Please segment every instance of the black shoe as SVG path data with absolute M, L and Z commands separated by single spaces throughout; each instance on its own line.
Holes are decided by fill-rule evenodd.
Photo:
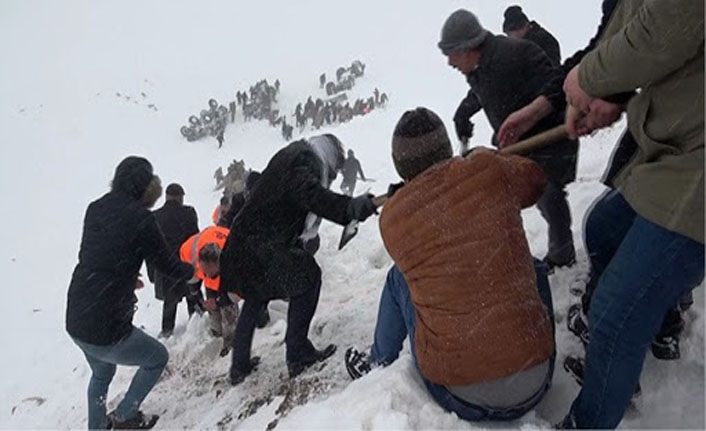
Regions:
M 680 358 L 679 338 L 671 336 L 656 337 L 652 342 L 651 347 L 652 352 L 655 358 L 662 360 L 676 360 Z
M 257 323 L 256 324 L 257 328 L 261 329 L 267 326 L 267 325 L 270 321 L 270 316 L 267 308 L 264 308 L 262 312 L 259 315 L 257 319 Z
M 345 353 L 345 358 L 344 358 L 347 371 L 350 376 L 353 380 L 357 379 L 365 375 L 371 371 L 371 368 L 368 355 L 364 352 L 360 352 L 351 346 Z
M 255 356 L 251 358 L 250 363 L 246 370 L 241 370 L 231 366 L 230 375 L 230 381 L 232 386 L 235 386 L 243 382 L 248 375 L 257 370 L 257 368 L 260 363 L 260 356 Z
M 576 261 L 575 257 L 564 261 L 556 261 L 548 257 L 544 257 L 543 262 L 548 266 L 548 274 L 553 274 L 556 268 L 568 268 L 574 265 Z
M 109 416 L 109 428 L 114 429 L 149 429 L 153 428 L 159 419 L 159 415 L 146 415 L 139 410 L 136 415 L 132 418 L 122 421 L 117 420 L 112 412 Z
M 585 349 L 587 346 L 590 338 L 589 335 L 589 330 L 587 324 L 584 319 L 582 311 L 582 304 L 573 304 L 569 309 L 567 315 L 567 326 L 568 330 L 580 339 Z
M 287 365 L 290 378 L 294 378 L 300 374 L 305 370 L 316 363 L 324 361 L 335 353 L 337 349 L 337 345 L 331 344 L 321 350 L 315 350 L 312 356 L 304 360 L 293 362 L 288 362 Z

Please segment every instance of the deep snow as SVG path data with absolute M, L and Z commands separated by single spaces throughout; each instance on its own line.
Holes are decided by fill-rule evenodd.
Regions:
M 398 181 L 389 156 L 392 129 L 402 111 L 421 105 L 437 111 L 453 135 L 452 114 L 467 88 L 463 77 L 447 66 L 435 45 L 444 19 L 459 6 L 475 11 L 488 28 L 498 33 L 507 2 L 471 1 L 421 2 L 361 0 L 343 5 L 317 0 L 293 2 L 175 2 L 7 1 L 0 4 L 0 54 L 0 116 L 4 137 L 0 162 L 0 194 L 5 202 L 0 237 L 0 269 L 4 275 L 5 294 L 0 306 L 0 346 L 0 428 L 83 428 L 86 424 L 85 390 L 91 370 L 64 330 L 65 293 L 77 255 L 85 206 L 106 191 L 115 165 L 127 154 L 142 154 L 151 160 L 164 183 L 180 181 L 205 228 L 219 196 L 212 190 L 214 169 L 243 158 L 249 167 L 262 170 L 270 156 L 284 144 L 278 130 L 257 122 L 243 124 L 241 118 L 226 130 L 224 149 L 219 151 L 214 138 L 187 144 L 178 129 L 213 96 L 226 105 L 241 90 L 264 78 L 282 81 L 280 107 L 289 112 L 309 95 L 319 95 L 318 76 L 358 58 L 367 64 L 365 77 L 358 81 L 351 94 L 369 96 L 375 86 L 391 95 L 388 108 L 323 131 L 336 133 L 356 153 L 372 183 L 359 183 L 358 191 L 384 192 L 388 183 Z M 317 256 L 324 273 L 322 296 L 311 333 L 315 344 L 337 342 L 340 351 L 320 370 L 310 372 L 288 384 L 285 379 L 282 302 L 270 304 L 275 322 L 255 334 L 254 353 L 264 357 L 260 369 L 241 386 L 230 388 L 225 377 L 230 360 L 218 357 L 219 342 L 208 338 L 205 318 L 188 321 L 182 308 L 175 337 L 166 342 L 171 358 L 168 371 L 144 404 L 144 409 L 162 414 L 158 427 L 263 429 L 276 421 L 277 429 L 410 429 L 496 427 L 544 428 L 561 419 L 579 388 L 558 365 L 552 389 L 536 410 L 510 425 L 470 424 L 442 411 L 426 394 L 407 352 L 394 364 L 351 384 L 342 363 L 343 350 L 350 345 L 367 346 L 371 341 L 379 295 L 390 260 L 381 243 L 375 219 L 362 224 L 359 235 L 341 252 L 335 251 L 341 228 L 324 222 L 321 249 Z M 682 360 L 666 363 L 648 357 L 642 379 L 643 395 L 622 425 L 631 428 L 704 428 L 704 295 L 699 287 L 682 344 Z M 581 221 L 589 205 L 603 189 L 598 180 L 621 129 L 619 125 L 582 141 L 578 180 L 569 187 L 579 265 L 551 276 L 557 318 L 559 359 L 581 348 L 565 329 L 566 308 L 577 299 L 568 290 L 584 283 L 588 267 L 581 243 Z M 600 2 L 545 2 L 520 1 L 527 12 L 559 37 L 564 57 L 582 46 L 592 34 L 599 18 Z M 161 308 L 149 285 L 141 293 L 135 323 L 154 335 L 158 334 Z M 546 225 L 534 208 L 523 214 L 531 250 L 540 257 L 546 249 Z M 120 368 L 111 388 L 111 401 L 124 392 L 134 369 Z M 490 143 L 490 131 L 480 113 L 474 144 Z

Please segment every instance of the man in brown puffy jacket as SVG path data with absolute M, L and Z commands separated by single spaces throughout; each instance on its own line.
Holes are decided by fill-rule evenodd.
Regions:
M 409 336 L 413 357 L 429 393 L 440 406 L 467 420 L 511 420 L 522 416 L 541 400 L 551 383 L 555 354 L 554 327 L 551 295 L 545 265 L 531 255 L 522 225 L 521 210 L 535 204 L 547 183 L 542 169 L 531 160 L 516 156 L 505 156 L 490 150 L 478 149 L 467 158 L 452 157 L 451 145 L 443 123 L 434 113 L 423 107 L 404 113 L 396 127 L 392 144 L 392 155 L 396 169 L 405 182 L 386 203 L 380 219 L 380 227 L 384 245 L 396 264 L 389 271 L 381 297 L 373 344 L 369 355 L 351 348 L 346 353 L 346 365 L 351 377 L 358 378 L 377 365 L 387 365 L 397 359 L 405 338 Z

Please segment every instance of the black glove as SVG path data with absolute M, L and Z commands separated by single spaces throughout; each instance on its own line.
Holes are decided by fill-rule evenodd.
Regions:
M 473 136 L 474 128 L 474 124 L 468 119 L 464 120 L 460 119 L 455 119 L 454 122 L 457 136 L 460 141 L 465 142 L 469 141 Z
M 347 212 L 348 216 L 353 220 L 363 221 L 372 215 L 377 213 L 376 207 L 372 201 L 373 195 L 371 194 L 364 194 L 351 199 L 348 205 Z
M 392 197 L 396 192 L 397 191 L 404 186 L 405 182 L 400 182 L 398 183 L 390 184 L 388 187 L 387 193 L 387 197 L 388 199 Z

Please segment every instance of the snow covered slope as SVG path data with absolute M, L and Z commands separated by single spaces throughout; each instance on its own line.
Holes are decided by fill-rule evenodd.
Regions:
M 219 195 L 212 191 L 214 170 L 236 158 L 259 170 L 283 143 L 278 130 L 258 122 L 230 124 L 219 152 L 214 138 L 187 144 L 178 129 L 213 96 L 223 103 L 262 78 L 281 80 L 280 107 L 289 112 L 309 95 L 319 96 L 318 75 L 360 58 L 368 67 L 351 93 L 368 97 L 375 86 L 391 95 L 386 109 L 321 132 L 335 132 L 347 147 L 355 149 L 366 173 L 377 182 L 359 185 L 359 191 L 385 192 L 388 182 L 398 181 L 390 157 L 390 138 L 397 119 L 404 110 L 423 105 L 438 112 L 452 132 L 452 114 L 467 89 L 464 78 L 446 65 L 436 45 L 443 20 L 459 6 L 475 11 L 488 28 L 498 33 L 507 2 L 473 1 L 423 2 L 362 0 L 341 4 L 319 0 L 288 2 L 270 0 L 194 2 L 178 1 L 4 1 L 0 5 L 0 129 L 3 135 L 0 163 L 0 195 L 3 200 L 0 260 L 4 292 L 0 307 L 0 428 L 85 428 L 85 391 L 90 371 L 81 353 L 64 331 L 65 294 L 76 259 L 85 207 L 107 190 L 115 166 L 125 155 L 140 154 L 150 159 L 164 183 L 180 181 L 205 228 Z M 168 370 L 143 407 L 163 415 L 157 427 L 277 429 L 389 429 L 474 428 L 439 409 L 425 393 L 407 352 L 392 366 L 351 384 L 342 365 L 343 352 L 348 345 L 368 346 L 371 340 L 378 298 L 390 260 L 382 245 L 375 220 L 371 220 L 342 252 L 335 251 L 341 228 L 325 223 L 322 227 L 322 248 L 317 256 L 324 273 L 322 296 L 311 334 L 316 345 L 337 342 L 340 351 L 322 367 L 288 383 L 284 361 L 282 303 L 271 304 L 274 323 L 255 334 L 254 353 L 264 357 L 260 369 L 240 386 L 230 389 L 226 377 L 229 359 L 218 358 L 218 342 L 207 337 L 205 318 L 188 320 L 181 309 L 176 334 L 166 344 L 172 354 Z M 623 427 L 704 428 L 704 288 L 698 288 L 679 362 L 664 363 L 648 358 L 642 380 L 643 396 Z M 590 38 L 599 19 L 600 1 L 557 2 L 521 1 L 527 12 L 557 35 L 567 56 Z M 598 180 L 622 125 L 582 142 L 578 182 L 569 187 L 577 245 L 581 243 L 581 221 L 592 200 L 604 190 Z M 583 250 L 577 267 L 551 277 L 558 322 L 559 361 L 580 347 L 565 329 L 566 308 L 576 299 L 568 290 L 584 282 L 588 268 Z M 537 409 L 510 427 L 547 427 L 562 417 L 579 388 L 558 365 L 552 390 Z M 162 308 L 148 285 L 141 293 L 135 323 L 156 336 Z M 533 253 L 541 257 L 546 249 L 546 226 L 536 210 L 527 210 L 524 218 Z M 121 367 L 110 390 L 111 401 L 123 394 L 134 370 Z M 491 131 L 479 114 L 475 144 L 489 144 Z

